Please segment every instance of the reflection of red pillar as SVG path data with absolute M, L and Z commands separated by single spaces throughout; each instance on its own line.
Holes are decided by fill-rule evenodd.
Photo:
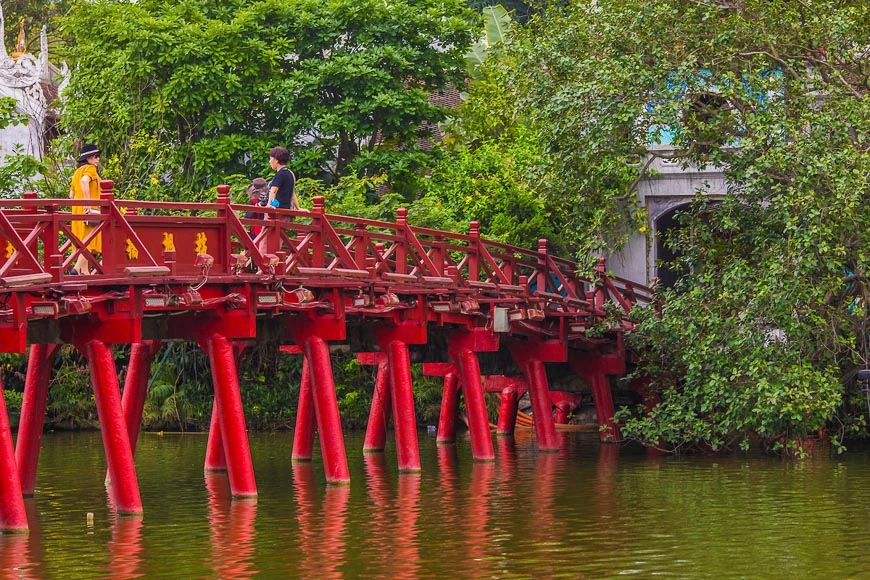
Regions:
M 496 435 L 509 437 L 513 435 L 515 427 L 518 410 L 518 394 L 515 388 L 510 387 L 501 390 L 501 402 L 500 404 Z
M 111 484 L 111 495 L 117 510 L 122 514 L 141 514 L 143 511 L 130 441 L 123 414 L 115 364 L 111 350 L 101 340 L 91 340 L 83 346 L 88 360 L 98 414 Z
M 391 576 L 399 578 L 416 578 L 420 575 L 417 522 L 420 510 L 419 501 L 421 478 L 419 473 L 401 473 L 398 478 L 397 509 L 395 533 L 393 543 Z
M 119 517 L 112 523 L 111 536 L 108 546 L 110 557 L 107 576 L 116 579 L 127 579 L 140 578 L 144 576 L 144 572 L 141 568 L 143 559 L 142 554 L 142 529 L 143 519 L 139 517 Z
M 316 576 L 320 578 L 344 578 L 341 569 L 345 562 L 345 532 L 350 492 L 350 486 L 331 486 L 326 491 L 323 506 L 323 519 L 318 531 L 319 539 L 319 546 L 322 551 L 322 556 L 320 560 L 320 568 Z
M 458 417 L 459 403 L 459 382 L 458 375 L 454 372 L 448 372 L 444 377 L 442 397 L 436 440 L 436 444 L 451 444 L 456 442 L 456 425 Z
M 532 405 L 535 431 L 539 449 L 543 451 L 558 450 L 558 442 L 553 418 L 546 374 L 543 362 L 535 359 L 530 359 L 524 365 L 529 385 L 529 393 Z
M 296 508 L 298 551 L 302 558 L 297 572 L 299 577 L 317 577 L 320 564 L 320 557 L 318 553 L 319 535 L 315 519 L 316 499 L 316 488 L 312 462 L 295 462 L 291 465 L 293 481 L 293 500 Z
M 327 482 L 333 484 L 348 484 L 350 479 L 341 424 L 340 419 L 328 346 L 324 340 L 316 336 L 309 336 L 304 341 L 303 346 L 305 357 L 309 359 L 311 383 L 315 414 L 319 435 Z
M 477 461 L 489 461 L 494 460 L 494 453 L 490 431 L 478 358 L 476 354 L 467 348 L 456 348 L 450 353 L 459 368 L 462 379 L 461 383 L 467 412 L 473 459 Z
M 227 465 L 223 447 L 223 440 L 221 435 L 218 408 L 215 394 L 215 399 L 213 403 L 212 412 L 209 429 L 209 433 L 206 452 L 205 467 L 205 472 L 218 472 L 227 471 Z
M 540 453 L 537 457 L 534 474 L 533 487 L 530 498 L 529 512 L 535 514 L 535 523 L 532 527 L 532 536 L 530 544 L 533 550 L 538 549 L 540 553 L 530 552 L 529 557 L 539 560 L 542 567 L 535 572 L 542 577 L 554 577 L 558 571 L 550 564 L 553 560 L 548 543 L 555 537 L 560 537 L 555 533 L 554 526 L 559 520 L 556 516 L 555 501 L 556 497 L 555 480 L 558 465 L 561 460 L 558 455 L 550 453 Z
M 25 533 L 15 533 L 11 534 L 0 534 L 0 575 L 9 574 L 3 578 L 36 578 L 41 576 L 36 572 L 33 560 L 30 553 L 30 536 Z
M 465 520 L 469 525 L 466 532 L 464 542 L 468 549 L 470 562 L 475 562 L 478 566 L 485 565 L 489 561 L 487 557 L 490 544 L 487 531 L 489 516 L 489 504 L 495 470 L 495 464 L 487 462 L 485 463 L 475 463 L 472 467 L 471 479 L 468 497 L 469 502 L 465 510 Z M 491 572 L 487 567 L 475 569 L 475 573 L 481 577 L 491 576 Z
M 500 481 L 505 482 L 512 482 L 516 471 L 516 445 L 513 438 L 501 437 L 497 439 L 498 451 L 498 464 Z
M 24 394 L 15 450 L 15 457 L 18 467 L 22 493 L 26 496 L 32 496 L 34 492 L 39 454 L 44 422 L 51 368 L 57 349 L 57 344 L 32 344 L 29 351 Z
M 363 448 L 364 452 L 375 452 L 384 450 L 386 441 L 386 430 L 390 417 L 391 399 L 389 385 L 389 365 L 386 357 L 382 355 L 377 364 L 377 374 Z
M 390 571 L 390 560 L 383 558 L 383 548 L 392 544 L 390 529 L 393 525 L 394 517 L 391 488 L 387 473 L 386 457 L 383 453 L 364 454 L 365 482 L 369 500 L 373 507 L 368 518 L 369 530 L 366 534 L 367 541 L 362 543 L 360 547 L 362 559 L 372 563 L 372 568 L 368 570 L 369 575 L 376 577 L 386 577 Z
M 205 345 L 210 360 L 221 436 L 223 444 L 231 490 L 233 497 L 252 498 L 257 497 L 257 491 L 239 386 L 234 353 L 231 343 L 223 335 L 215 334 L 208 338 Z
M 211 535 L 211 549 L 214 573 L 219 577 L 250 578 L 256 573 L 253 567 L 255 544 L 255 524 L 257 503 L 250 500 L 232 501 L 226 492 L 228 488 L 226 475 L 221 473 L 207 473 L 205 478 L 209 499 L 209 524 Z
M 0 472 L 0 532 L 28 532 L 28 523 L 21 488 L 21 484 L 14 454 L 12 436 L 2 387 L 0 383 L 0 464 L 2 468 Z
M 297 410 L 292 453 L 291 457 L 292 461 L 310 461 L 312 458 L 315 427 L 316 422 L 311 384 L 310 364 L 307 357 L 303 356 L 303 362 L 298 405 Z
M 398 340 L 393 340 L 388 344 L 387 353 L 388 357 L 392 405 L 398 464 L 399 471 L 421 471 L 421 466 L 416 427 L 416 420 L 410 366 L 410 359 L 407 344 Z
M 130 442 L 131 451 L 135 454 L 144 406 L 146 399 L 151 365 L 154 358 L 161 345 L 160 341 L 146 341 L 132 344 L 130 362 L 128 366 L 122 398 L 122 406 L 124 410 L 126 424 Z

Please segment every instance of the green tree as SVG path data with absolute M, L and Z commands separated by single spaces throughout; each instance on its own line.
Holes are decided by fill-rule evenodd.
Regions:
M 73 39 L 67 55 L 74 65 L 62 119 L 67 132 L 100 143 L 117 163 L 115 177 L 126 187 L 145 188 L 156 179 L 166 188 L 195 190 L 210 186 L 229 174 L 268 174 L 266 151 L 276 144 L 284 144 L 294 152 L 293 167 L 302 174 L 326 175 L 334 179 L 351 172 L 376 172 L 389 168 L 398 176 L 420 165 L 416 143 L 425 122 L 438 122 L 444 115 L 443 108 L 430 104 L 429 94 L 461 80 L 462 58 L 471 40 L 467 12 L 459 1 L 413 0 L 387 5 L 373 0 L 351 1 L 202 0 L 144 1 L 102 0 L 76 2 L 64 22 L 64 31 Z M 144 138 L 156 147 L 141 147 Z
M 870 168 L 867 46 L 870 9 L 862 5 L 827 1 L 809 3 L 744 0 L 740 2 L 629 1 L 587 0 L 553 8 L 513 34 L 499 57 L 488 60 L 490 86 L 480 94 L 501 94 L 490 117 L 476 116 L 478 127 L 512 140 L 519 125 L 536 134 L 546 179 L 534 186 L 564 238 L 582 257 L 618 247 L 646 221 L 635 195 L 638 181 L 649 176 L 650 146 L 667 130 L 673 137 L 672 159 L 688 168 L 712 164 L 724 170 L 731 188 L 724 202 L 703 205 L 684 216 L 686 227 L 669 242 L 679 249 L 686 274 L 677 291 L 666 294 L 660 318 L 644 312 L 634 337 L 639 373 L 659 400 L 651 412 L 624 410 L 625 432 L 631 437 L 672 447 L 700 445 L 716 448 L 759 443 L 772 447 L 800 445 L 801 439 L 825 427 L 862 430 L 865 419 L 853 402 L 852 378 L 856 366 L 867 364 L 861 346 L 867 319 L 867 233 L 870 220 L 866 180 Z

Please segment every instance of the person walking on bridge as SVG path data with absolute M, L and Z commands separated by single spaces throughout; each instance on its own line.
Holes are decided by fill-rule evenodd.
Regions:
M 269 184 L 269 203 L 272 207 L 288 209 L 299 210 L 300 208 L 295 192 L 295 175 L 286 166 L 290 157 L 290 153 L 286 148 L 278 146 L 271 149 L 269 153 L 269 160 L 271 168 L 276 172 Z
M 99 164 L 101 151 L 96 145 L 86 144 L 82 147 L 78 162 L 78 167 L 73 176 L 70 191 L 70 198 L 77 200 L 85 199 L 100 200 L 100 177 L 96 169 Z M 71 225 L 72 234 L 80 240 L 84 240 L 92 232 L 96 225 L 85 220 L 74 220 Z M 73 273 L 84 274 L 89 274 L 90 270 L 87 258 L 80 254 L 75 263 Z M 72 206 L 73 215 L 92 214 L 99 214 L 99 209 L 95 206 Z M 97 235 L 88 245 L 87 249 L 93 253 L 102 253 L 101 235 Z

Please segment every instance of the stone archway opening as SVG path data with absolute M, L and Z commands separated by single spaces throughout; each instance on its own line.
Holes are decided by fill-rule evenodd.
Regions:
M 673 288 L 680 277 L 686 274 L 685 268 L 679 267 L 676 262 L 681 256 L 680 252 L 673 249 L 668 241 L 682 226 L 676 214 L 684 212 L 690 209 L 690 203 L 685 203 L 669 209 L 655 220 L 655 260 L 654 271 L 659 280 L 659 288 Z

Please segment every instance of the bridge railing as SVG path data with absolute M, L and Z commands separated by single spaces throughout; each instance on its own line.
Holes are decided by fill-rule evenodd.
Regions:
M 101 200 L 40 199 L 32 193 L 19 200 L 0 200 L 0 285 L 61 283 L 73 281 L 72 267 L 81 254 L 86 257 L 94 273 L 88 278 L 106 283 L 133 277 L 163 279 L 178 277 L 201 277 L 236 279 L 271 277 L 324 285 L 375 285 L 398 292 L 460 293 L 514 295 L 520 300 L 536 300 L 574 311 L 587 310 L 599 313 L 607 302 L 613 302 L 627 312 L 634 303 L 649 303 L 649 289 L 626 280 L 608 277 L 602 260 L 593 280 L 577 276 L 575 262 L 550 255 L 545 239 L 534 249 L 525 249 L 481 238 L 477 222 L 471 222 L 468 235 L 408 225 L 406 209 L 399 209 L 395 223 L 327 214 L 321 197 L 315 198 L 312 212 L 259 207 L 260 217 L 246 218 L 251 206 L 231 203 L 228 186 L 220 186 L 215 203 L 154 202 L 114 199 L 111 181 L 103 181 Z M 72 207 L 99 207 L 99 214 L 75 214 Z M 73 224 L 87 222 L 85 235 L 75 235 Z M 98 237 L 102 247 L 100 256 L 92 246 Z

